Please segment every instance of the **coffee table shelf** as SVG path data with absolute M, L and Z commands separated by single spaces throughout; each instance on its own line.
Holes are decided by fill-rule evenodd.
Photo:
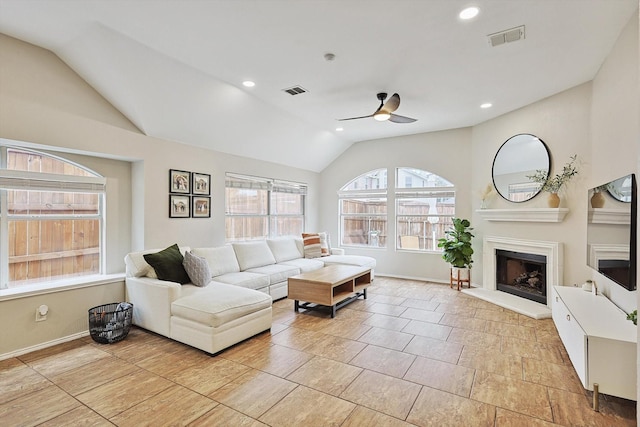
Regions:
M 297 313 L 300 307 L 310 310 L 326 310 L 327 308 L 331 310 L 331 317 L 335 317 L 336 310 L 362 296 L 366 299 L 366 289 L 371 281 L 371 269 L 344 265 L 331 265 L 317 270 L 290 277 L 288 281 L 288 298 L 296 300 L 294 308 Z

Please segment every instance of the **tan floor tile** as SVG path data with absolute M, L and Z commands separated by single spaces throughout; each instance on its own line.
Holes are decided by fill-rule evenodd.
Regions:
M 408 427 L 412 425 L 398 419 L 362 406 L 357 406 L 347 419 L 341 426 L 342 427 Z
M 419 385 L 396 378 L 370 371 L 364 371 L 339 397 L 350 401 L 401 419 L 405 419 L 411 408 L 421 388 Z
M 107 383 L 113 380 L 133 373 L 141 370 L 133 364 L 124 363 L 116 357 L 111 356 L 108 358 L 103 358 L 75 369 L 63 372 L 52 376 L 51 381 L 68 393 L 74 396 Z
M 474 383 L 471 392 L 471 398 L 483 402 L 548 421 L 553 421 L 551 408 L 547 392 L 547 387 L 512 378 L 481 371 L 477 371 Z
M 463 350 L 458 362 L 459 365 L 475 369 L 523 380 L 523 362 L 520 356 L 497 352 L 493 349 L 486 350 L 479 347 L 470 346 L 466 346 Z
M 256 353 L 268 348 L 274 344 L 266 340 L 253 340 L 244 341 L 221 352 L 217 357 L 220 357 L 242 363 L 246 359 L 250 359 Z
M 497 335 L 506 336 L 510 336 L 525 340 L 535 340 L 535 329 L 527 326 L 521 326 L 517 324 L 504 323 L 500 322 L 492 321 L 487 321 L 484 333 L 485 332 Z
M 346 363 L 350 361 L 356 355 L 366 347 L 365 343 L 346 339 L 329 335 L 324 335 L 311 346 L 305 349 L 305 351 L 312 354 Z
M 223 405 L 219 405 L 190 424 L 189 427 L 209 427 L 216 426 L 225 427 L 229 426 L 238 427 L 265 427 L 265 424 Z
M 0 405 L 0 416 L 1 424 L 7 426 L 33 426 L 54 418 L 69 411 L 81 406 L 80 403 L 57 387 L 52 385 L 47 387 L 19 397 Z
M 401 330 L 404 332 L 420 336 L 432 338 L 444 341 L 447 339 L 453 328 L 449 326 L 416 320 L 412 320 Z
M 112 427 L 113 424 L 92 410 L 84 406 L 79 406 L 79 407 L 60 415 L 50 420 L 38 425 L 38 427 Z
M 536 340 L 539 342 L 557 346 L 559 347 L 563 346 L 562 342 L 556 330 L 538 329 L 534 329 L 535 333 Z
M 584 389 L 573 367 L 572 366 L 560 365 L 534 359 L 524 358 L 523 362 L 524 380 L 535 383 L 576 393 L 584 393 Z
M 476 308 L 472 307 L 467 304 L 458 304 L 440 303 L 434 311 L 447 314 L 458 317 L 474 318 L 476 313 Z
M 441 325 L 445 325 L 458 328 L 476 331 L 484 331 L 486 327 L 487 321 L 483 319 L 462 316 L 454 314 L 445 313 L 440 322 Z
M 273 427 L 294 427 L 306 425 L 329 426 L 340 426 L 347 417 L 355 408 L 354 404 L 337 398 L 332 396 L 303 386 L 299 386 L 258 419 Z
M 524 340 L 513 337 L 502 337 L 501 351 L 505 354 L 512 354 L 524 357 L 557 364 L 565 364 L 561 349 L 554 345 L 542 343 L 536 341 Z
M 457 363 L 463 348 L 462 344 L 448 342 L 426 337 L 415 336 L 403 350 L 405 353 L 409 353 L 428 358 L 455 364 Z
M 440 305 L 440 303 L 433 301 L 429 301 L 421 299 L 415 299 L 409 298 L 404 301 L 401 305 L 403 306 L 420 309 L 430 311 L 438 311 L 437 309 Z
M 369 331 L 361 336 L 357 341 L 397 350 L 402 350 L 410 341 L 413 337 L 413 335 L 401 332 L 380 328 L 372 327 Z
M 27 363 L 31 367 L 38 372 L 47 377 L 56 374 L 81 366 L 94 361 L 106 358 L 112 356 L 108 353 L 100 350 L 91 345 L 82 345 L 58 353 L 54 353 L 49 356 L 40 358 Z
M 198 365 L 192 366 L 173 376 L 172 381 L 189 388 L 197 392 L 207 396 L 233 380 L 252 369 L 249 367 L 233 361 L 216 357 L 207 362 Z
M 288 328 L 276 334 L 271 335 L 270 340 L 271 343 L 299 350 L 301 350 L 313 343 L 315 337 L 318 336 L 318 332 L 306 329 L 303 329 L 295 327 L 288 327 Z
M 51 382 L 46 378 L 32 369 L 16 358 L 0 361 L 0 404 L 19 397 L 50 386 Z
M 160 425 L 185 426 L 215 407 L 218 403 L 195 392 L 178 385 L 173 385 L 132 408 L 121 413 L 110 419 L 114 424 L 125 427 L 128 426 L 136 427 L 142 425 Z
M 367 319 L 363 321 L 363 324 L 384 329 L 394 330 L 399 331 L 403 329 L 410 321 L 410 319 L 399 318 L 399 317 L 382 314 L 374 314 Z
M 362 369 L 348 364 L 325 358 L 319 357 L 314 357 L 287 377 L 286 379 L 329 394 L 336 396 L 340 395 L 346 388 L 362 371 Z
M 407 318 L 414 320 L 418 320 L 424 322 L 439 323 L 442 318 L 444 314 L 433 311 L 423 310 L 415 308 L 409 308 L 401 314 L 400 317 Z
M 422 357 L 418 357 L 403 378 L 409 381 L 415 382 L 429 387 L 458 395 L 464 397 L 469 397 L 474 377 L 474 370 L 466 367 L 439 361 Z
M 461 426 L 488 427 L 494 427 L 495 410 L 494 406 L 447 393 L 427 387 L 423 387 L 406 421 L 419 426 L 457 427 Z
M 350 364 L 395 377 L 402 378 L 405 374 L 415 359 L 414 355 L 380 347 L 369 345 L 349 362 Z
M 454 342 L 465 345 L 478 346 L 486 349 L 490 348 L 494 348 L 498 351 L 500 351 L 501 338 L 499 335 L 491 334 L 484 332 L 473 331 L 456 328 L 453 328 L 447 339 L 448 342 Z
M 481 319 L 496 322 L 506 323 L 518 325 L 519 323 L 519 314 L 508 310 L 487 309 L 481 308 L 476 309 L 475 317 Z
M 496 408 L 496 418 L 495 427 L 547 427 L 558 426 L 559 424 L 553 423 L 514 412 L 501 408 Z
M 356 340 L 370 329 L 369 325 L 357 323 L 350 320 L 342 320 L 334 319 L 332 323 L 319 331 L 325 334 L 336 336 L 349 339 Z
M 244 414 L 257 419 L 259 417 L 299 385 L 272 375 L 255 370 L 246 373 L 227 384 L 211 394 L 211 398 Z
M 63 356 L 68 352 L 87 347 L 88 342 L 81 340 L 75 340 L 34 351 L 20 356 L 17 358 L 29 366 L 39 360 L 55 357 Z
M 314 356 L 312 354 L 275 344 L 259 351 L 249 357 L 243 358 L 242 363 L 253 368 L 281 377 L 285 377 L 308 361 Z
M 373 313 L 365 311 L 357 310 L 347 307 L 339 310 L 336 315 L 336 319 L 342 320 L 346 320 L 354 322 L 360 323 L 373 315 Z
M 364 310 L 369 312 L 388 315 L 395 316 L 399 316 L 408 309 L 407 307 L 389 304 L 379 303 L 375 303 L 370 305 L 364 308 Z
M 300 312 L 294 317 L 292 321 L 288 322 L 289 325 L 294 327 L 316 331 L 328 326 L 332 320 L 330 316 L 329 312 L 320 312 L 300 309 Z M 343 311 L 345 309 L 339 311 L 337 312 Z
M 126 376 L 119 378 L 101 386 L 80 394 L 76 398 L 83 403 L 106 418 L 110 418 L 136 405 L 166 389 L 172 385 L 170 381 L 143 370 L 140 370 Z
M 376 303 L 391 304 L 400 306 L 405 304 L 404 303 L 408 298 L 394 296 L 384 295 L 371 295 L 373 296 L 368 296 L 368 300 L 370 300 Z
M 562 390 L 549 388 L 549 396 L 554 416 L 554 421 L 558 424 L 569 426 L 595 426 L 599 427 L 622 426 L 636 426 L 636 416 L 632 406 L 629 411 L 621 411 L 613 412 L 611 407 L 607 405 L 601 397 L 600 413 L 592 410 L 592 398 L 582 393 L 573 393 Z
M 272 322 L 275 323 L 288 324 L 292 322 L 296 318 L 298 314 L 294 310 L 293 308 L 286 308 L 278 309 L 272 308 Z
M 186 351 L 181 353 L 158 354 L 140 361 L 137 364 L 138 366 L 165 378 L 172 378 L 173 376 L 190 367 L 208 362 L 211 358 L 210 354 L 200 351 Z

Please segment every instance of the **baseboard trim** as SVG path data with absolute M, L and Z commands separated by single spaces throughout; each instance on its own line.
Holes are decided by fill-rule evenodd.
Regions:
M 78 333 L 59 338 L 48 342 L 40 343 L 36 345 L 24 348 L 0 355 L 0 361 L 3 360 L 15 357 L 35 351 L 40 350 L 80 338 L 84 337 L 89 336 L 89 331 L 87 330 Z
M 376 276 L 393 278 L 411 280 L 422 281 L 443 284 L 449 284 L 448 280 L 437 279 L 421 277 L 410 276 L 391 274 L 379 273 L 377 270 L 375 273 Z

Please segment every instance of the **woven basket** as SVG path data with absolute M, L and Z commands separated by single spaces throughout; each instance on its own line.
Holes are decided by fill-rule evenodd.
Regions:
M 129 303 L 111 303 L 91 308 L 88 310 L 89 318 L 89 328 L 92 339 L 97 342 L 103 344 L 111 344 L 123 340 L 129 332 L 131 326 L 132 320 L 133 305 Z

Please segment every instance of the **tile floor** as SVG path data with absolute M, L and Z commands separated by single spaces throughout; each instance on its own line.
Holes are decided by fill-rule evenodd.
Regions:
M 324 313 L 294 313 L 292 300 L 274 302 L 273 329 L 214 356 L 134 327 L 125 341 L 110 345 L 96 344 L 88 337 L 0 362 L 0 426 L 148 425 L 229 426 L 552 426 L 636 426 L 635 402 L 602 395 L 600 412 L 591 411 L 591 393 L 583 390 L 551 320 L 534 320 L 449 289 L 447 285 L 378 277 L 370 288 L 368 300 L 360 300 L 340 310 L 334 320 Z

